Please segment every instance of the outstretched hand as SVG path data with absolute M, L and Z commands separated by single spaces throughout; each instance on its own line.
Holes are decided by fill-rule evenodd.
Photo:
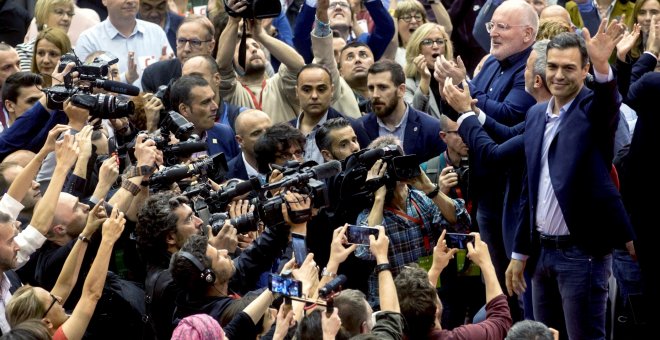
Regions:
M 624 25 L 613 19 L 608 26 L 608 19 L 603 19 L 598 29 L 598 32 L 592 37 L 587 28 L 582 31 L 589 57 L 591 60 L 595 71 L 604 74 L 609 74 L 609 65 L 608 60 L 616 46 L 623 37 L 625 29 Z

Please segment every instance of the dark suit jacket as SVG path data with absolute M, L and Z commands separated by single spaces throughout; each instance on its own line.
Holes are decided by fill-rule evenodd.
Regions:
M 249 179 L 245 165 L 242 158 L 242 153 L 239 153 L 236 157 L 232 158 L 228 163 L 228 171 L 226 175 L 226 179 L 239 178 L 237 179 L 247 180 Z
M 605 83 L 594 83 L 594 91 L 583 88 L 560 123 L 557 134 L 550 148 L 548 158 L 552 184 L 572 238 L 578 245 L 595 255 L 607 254 L 613 248 L 633 239 L 632 227 L 618 191 L 610 177 L 610 172 L 613 153 L 614 134 L 618 123 L 621 97 L 618 93 L 615 80 Z M 526 193 L 528 204 L 522 216 L 529 220 L 520 226 L 517 234 L 515 250 L 522 253 L 530 246 L 537 197 L 541 163 L 542 138 L 545 128 L 545 106 L 541 104 L 530 109 L 527 116 L 524 138 L 527 172 L 527 192 L 523 191 L 523 200 Z
M 403 142 L 405 154 L 415 154 L 420 164 L 434 157 L 443 152 L 446 148 L 446 144 L 440 139 L 439 134 L 440 129 L 438 119 L 434 118 L 427 114 L 416 110 L 409 106 L 409 110 Z M 373 112 L 366 115 L 357 120 L 364 126 L 368 141 L 360 141 L 361 146 L 365 142 L 368 144 L 379 136 L 379 126 L 377 122 L 376 116 Z
M 147 67 L 144 71 L 141 78 L 142 90 L 145 92 L 155 93 L 160 85 L 167 85 L 171 79 L 176 79 L 182 76 L 182 65 L 178 59 L 174 58 L 169 60 L 159 61 Z
M 224 153 L 226 159 L 231 159 L 240 154 L 240 149 L 234 137 L 235 136 L 232 129 L 228 126 L 223 124 L 215 123 L 213 128 L 207 130 L 207 137 L 208 155 L 214 155 L 220 152 Z
M 357 137 L 361 148 L 366 148 L 368 144 L 371 140 L 366 132 L 364 127 L 361 122 L 355 119 L 348 117 L 329 106 L 328 112 L 327 119 L 330 119 L 342 117 L 349 121 Z M 296 127 L 298 118 L 296 118 L 289 121 L 292 126 Z
M 12 125 L 7 129 L 0 133 L 0 161 L 13 152 L 21 149 L 25 149 L 37 153 L 46 141 L 49 131 L 58 124 L 67 124 L 68 118 L 64 112 L 60 110 L 56 110 L 51 113 L 38 102 L 34 106 L 27 110 L 22 116 L 18 117 Z

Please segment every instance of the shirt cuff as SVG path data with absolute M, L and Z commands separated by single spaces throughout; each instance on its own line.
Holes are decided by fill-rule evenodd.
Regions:
M 305 3 L 309 6 L 315 8 L 317 7 L 317 0 L 305 0 Z
M 15 220 L 23 209 L 24 207 L 22 204 L 8 194 L 4 194 L 0 202 L 0 210 L 8 214 Z
M 313 31 L 313 35 L 320 38 L 325 37 L 326 37 L 332 34 L 332 31 L 330 27 L 330 24 L 328 23 L 323 22 L 316 17 L 315 18 L 315 22 Z
M 46 237 L 37 230 L 37 229 L 30 225 L 28 225 L 25 229 L 18 234 L 14 239 L 20 250 L 17 255 L 17 263 L 19 267 L 26 263 L 29 259 L 30 255 L 32 254 L 42 246 L 46 240 Z
M 468 118 L 467 117 L 476 115 L 473 111 L 469 111 L 465 113 L 461 114 L 457 120 L 458 127 L 460 127 L 460 126 L 464 119 Z
M 594 67 L 594 75 L 595 81 L 599 83 L 603 83 L 611 81 L 614 77 L 613 72 L 611 67 L 608 67 L 608 73 L 607 75 L 597 72 Z
M 521 253 L 512 252 L 512 254 L 511 258 L 517 260 L 522 261 L 526 261 L 529 257 L 529 255 L 519 254 Z
M 648 54 L 652 56 L 657 59 L 658 57 L 653 53 L 649 51 L 645 51 L 644 54 Z

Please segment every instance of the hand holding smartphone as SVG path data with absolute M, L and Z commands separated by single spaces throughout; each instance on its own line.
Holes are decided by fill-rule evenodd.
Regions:
M 297 267 L 301 266 L 307 256 L 307 249 L 306 244 L 305 235 L 297 233 L 292 233 L 292 245 L 294 252 L 294 256 Z
M 347 241 L 349 244 L 370 245 L 369 235 L 374 235 L 377 239 L 379 232 L 378 228 L 373 227 L 352 225 L 348 225 L 346 233 Z
M 467 244 L 471 242 L 474 246 L 475 236 L 470 234 L 450 233 L 446 233 L 445 238 L 446 243 L 448 248 L 467 249 Z
M 290 297 L 302 297 L 302 282 L 289 277 L 285 277 L 278 275 L 274 274 L 270 274 L 269 289 L 274 293 L 278 293 Z

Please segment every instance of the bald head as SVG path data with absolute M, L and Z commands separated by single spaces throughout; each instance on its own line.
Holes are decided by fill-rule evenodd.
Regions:
M 570 26 L 572 26 L 572 24 L 569 13 L 564 7 L 557 5 L 550 5 L 543 10 L 540 15 L 540 19 L 549 20 L 555 20 L 564 22 Z
M 261 111 L 253 109 L 249 109 L 240 113 L 237 117 L 235 121 L 236 140 L 241 147 L 242 152 L 251 157 L 255 157 L 254 150 L 254 145 L 259 138 L 268 128 L 272 126 L 272 122 L 269 116 L 265 113 Z

